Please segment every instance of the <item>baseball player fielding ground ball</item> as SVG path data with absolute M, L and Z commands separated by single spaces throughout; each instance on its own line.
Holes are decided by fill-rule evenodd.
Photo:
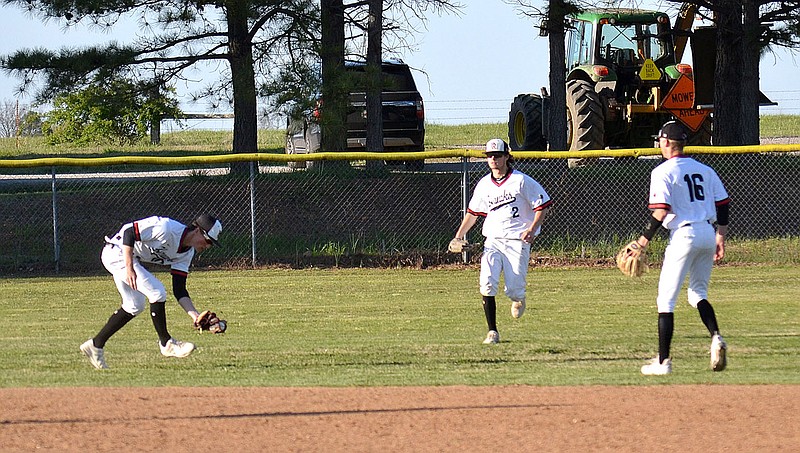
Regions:
M 664 375 L 672 372 L 670 349 L 674 326 L 673 316 L 677 297 L 685 278 L 689 275 L 688 302 L 699 311 L 700 318 L 707 328 L 712 338 L 710 350 L 712 371 L 722 371 L 726 366 L 726 353 L 727 345 L 720 334 L 714 310 L 708 300 L 708 289 L 713 263 L 724 257 L 726 235 L 728 230 L 729 204 L 730 200 L 725 188 L 717 174 L 713 169 L 684 155 L 683 149 L 689 134 L 680 123 L 672 121 L 663 125 L 658 136 L 661 153 L 666 160 L 652 171 L 648 206 L 652 213 L 646 230 L 637 242 L 643 250 L 662 225 L 669 230 L 670 235 L 660 275 L 657 298 L 659 350 L 659 355 L 640 369 L 643 375 Z
M 145 309 L 148 299 L 151 318 L 158 336 L 161 354 L 168 357 L 186 357 L 195 349 L 194 344 L 174 339 L 168 332 L 165 312 L 166 290 L 163 284 L 143 266 L 141 262 L 169 266 L 171 270 L 173 293 L 181 306 L 195 321 L 200 317 L 186 288 L 186 280 L 194 254 L 205 250 L 218 241 L 222 226 L 219 220 L 208 214 L 202 214 L 188 227 L 170 218 L 153 216 L 126 224 L 114 235 L 106 238 L 101 257 L 104 267 L 111 273 L 122 300 L 121 307 L 113 313 L 98 334 L 81 345 L 80 349 L 96 369 L 108 369 L 104 356 L 104 347 L 109 338 Z
M 552 204 L 550 198 L 541 185 L 531 177 L 512 168 L 513 158 L 510 153 L 508 144 L 499 138 L 487 141 L 485 153 L 490 173 L 481 179 L 476 186 L 465 215 L 449 247 L 450 251 L 458 251 L 466 242 L 465 237 L 480 216 L 484 218 L 482 233 L 485 237 L 479 281 L 485 315 L 489 331 L 483 343 L 490 344 L 500 343 L 496 319 L 496 297 L 501 273 L 504 274 L 505 294 L 512 300 L 511 313 L 514 318 L 522 317 L 526 307 L 526 279 L 530 256 L 531 244 L 540 231 L 545 213 Z

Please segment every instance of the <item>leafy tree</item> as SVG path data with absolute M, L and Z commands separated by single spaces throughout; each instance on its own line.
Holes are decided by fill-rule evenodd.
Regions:
M 716 145 L 742 145 L 741 127 L 742 103 L 737 96 L 742 88 L 741 83 L 744 66 L 743 52 L 744 48 L 743 31 L 741 13 L 741 0 L 715 0 L 717 33 L 717 47 L 715 73 L 714 100 L 714 137 Z
M 769 49 L 775 46 L 791 49 L 800 49 L 800 0 L 781 1 L 743 0 L 743 60 L 743 75 L 741 79 L 742 103 L 742 115 L 740 124 L 742 132 L 741 144 L 758 144 L 760 135 L 759 130 L 759 100 L 758 93 L 760 68 L 759 64 L 762 57 Z
M 213 107 L 228 103 L 234 110 L 233 152 L 253 152 L 257 150 L 257 97 L 274 95 L 278 101 L 290 98 L 285 92 L 308 95 L 319 90 L 319 85 L 310 89 L 303 81 L 291 86 L 284 80 L 298 80 L 319 71 L 320 35 L 320 2 L 313 0 L 215 0 L 186 2 L 170 0 L 3 0 L 4 4 L 17 6 L 45 20 L 56 20 L 68 27 L 83 24 L 110 29 L 123 16 L 137 18 L 142 27 L 142 36 L 132 43 L 124 44 L 113 43 L 103 46 L 55 51 L 42 49 L 22 50 L 0 59 L 0 66 L 21 78 L 23 90 L 30 89 L 34 81 L 42 79 L 43 85 L 36 93 L 37 99 L 46 101 L 58 94 L 103 81 L 120 74 L 130 79 L 146 79 L 166 83 L 192 80 L 193 70 L 216 74 L 220 77 L 194 93 L 193 99 L 211 99 Z M 408 16 L 420 18 L 425 12 L 450 3 L 446 0 L 391 0 L 389 7 L 401 10 L 400 19 L 391 24 L 393 30 L 409 30 Z M 366 3 L 358 1 L 342 7 L 342 16 L 347 17 L 344 10 L 362 8 Z M 405 43 L 400 33 L 399 46 Z M 319 74 L 309 80 L 321 80 Z
M 25 136 L 32 136 L 41 135 L 42 127 L 42 118 L 39 113 L 31 109 L 31 105 L 21 104 L 17 101 L 13 101 L 5 100 L 0 107 L 0 136 L 4 137 Z
M 673 3 L 690 3 L 711 12 L 710 17 L 717 29 L 714 105 L 714 142 L 721 145 L 759 144 L 759 64 L 764 51 L 774 46 L 796 49 L 800 47 L 800 0 L 667 0 Z
M 92 26 L 111 29 L 122 16 L 136 17 L 141 25 L 143 33 L 135 42 L 126 44 L 111 43 L 105 46 L 55 51 L 42 49 L 21 50 L 0 60 L 0 66 L 22 78 L 22 89 L 28 89 L 40 77 L 44 84 L 36 93 L 37 99 L 47 101 L 60 94 L 93 84 L 101 84 L 119 75 L 135 80 L 152 80 L 156 86 L 173 81 L 187 81 L 193 78 L 192 69 L 219 76 L 194 94 L 195 99 L 211 99 L 213 106 L 230 103 L 234 111 L 233 152 L 253 152 L 257 150 L 257 78 L 267 80 L 283 67 L 282 63 L 294 57 L 301 58 L 319 23 L 318 6 L 313 0 L 216 0 L 187 2 L 168 0 L 4 0 L 5 5 L 15 5 L 45 20 L 54 20 L 71 27 L 85 22 Z
M 27 137 L 40 136 L 43 134 L 43 126 L 44 118 L 42 114 L 33 110 L 28 111 L 21 117 L 18 131 L 18 135 Z
M 541 9 L 528 0 L 504 0 L 509 4 L 516 4 L 521 14 L 541 20 L 541 27 L 548 37 L 549 57 L 549 73 L 548 80 L 550 88 L 549 92 L 547 138 L 550 150 L 567 150 L 567 113 L 566 86 L 565 82 L 567 77 L 565 47 L 566 31 L 568 27 L 567 18 L 570 14 L 577 12 L 581 6 L 576 1 L 556 0 L 548 0 L 546 7 Z
M 342 0 L 321 0 L 321 7 L 321 48 L 319 54 L 319 63 L 321 67 L 321 79 L 309 79 L 320 84 L 313 91 L 320 94 L 325 101 L 324 110 L 322 117 L 321 127 L 322 151 L 346 150 L 347 146 L 346 129 L 346 124 L 349 84 L 346 79 L 347 75 L 345 71 L 346 37 L 345 28 L 345 8 Z M 312 65 L 316 65 L 316 56 L 313 56 Z M 314 103 L 319 99 L 313 99 Z
M 384 150 L 383 135 L 382 106 L 382 56 L 383 0 L 368 0 L 367 39 L 366 72 L 366 112 L 367 116 L 366 139 L 366 146 L 367 150 L 380 152 Z
M 402 50 L 413 49 L 411 34 L 422 30 L 427 22 L 426 14 L 458 13 L 463 6 L 452 0 L 359 0 L 346 3 L 342 0 L 320 0 L 321 26 L 318 47 L 310 45 L 302 55 L 292 59 L 291 64 L 283 67 L 278 77 L 261 86 L 260 94 L 274 99 L 276 105 L 295 118 L 308 116 L 312 110 L 319 109 L 324 112 L 320 118 L 322 140 L 321 147 L 323 151 L 340 151 L 346 149 L 346 123 L 348 96 L 353 84 L 345 69 L 345 60 L 366 60 L 370 25 L 382 31 L 379 37 L 373 32 L 373 56 L 387 54 L 395 55 Z M 381 18 L 382 26 L 375 26 L 375 21 L 370 22 L 371 17 L 377 18 L 377 9 L 382 9 Z M 325 100 L 323 105 L 317 105 L 320 97 Z
M 173 90 L 153 95 L 152 90 L 144 91 L 137 89 L 137 83 L 118 78 L 102 84 L 97 83 L 72 93 L 59 95 L 55 98 L 54 107 L 45 120 L 43 128 L 49 143 L 53 144 L 64 143 L 100 143 L 133 144 L 145 138 L 153 122 L 163 117 L 179 118 L 181 114 Z

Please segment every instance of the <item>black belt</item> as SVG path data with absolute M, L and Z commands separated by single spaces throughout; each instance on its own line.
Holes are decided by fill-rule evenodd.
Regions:
M 713 223 L 709 220 L 706 220 L 704 221 L 686 222 L 679 224 L 678 228 L 696 224 L 706 223 L 711 225 Z

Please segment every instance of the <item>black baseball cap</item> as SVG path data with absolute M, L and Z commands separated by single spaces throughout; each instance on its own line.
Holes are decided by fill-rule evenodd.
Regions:
M 222 228 L 221 222 L 214 216 L 207 214 L 202 214 L 193 222 L 202 232 L 205 238 L 210 241 L 215 245 L 220 246 L 218 241 Z
M 658 134 L 658 138 L 665 138 L 671 140 L 682 141 L 686 141 L 688 138 L 688 132 L 684 126 L 680 123 L 674 120 L 668 122 L 664 124 Z

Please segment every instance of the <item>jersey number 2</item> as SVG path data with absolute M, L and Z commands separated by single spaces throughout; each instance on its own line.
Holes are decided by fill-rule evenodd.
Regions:
M 684 175 L 684 180 L 687 184 L 689 190 L 690 202 L 694 202 L 696 200 L 702 201 L 705 199 L 704 192 L 702 184 L 703 178 L 701 174 L 692 174 L 691 176 L 687 174 L 688 175 Z

